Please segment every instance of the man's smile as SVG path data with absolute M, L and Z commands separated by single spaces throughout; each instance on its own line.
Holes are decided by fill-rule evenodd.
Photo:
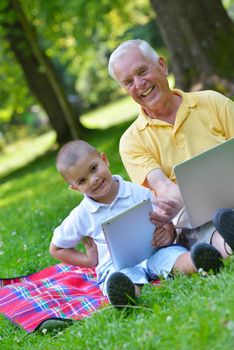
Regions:
M 154 86 L 150 86 L 152 87 L 148 88 L 144 93 L 140 94 L 144 97 L 151 93 L 151 92 L 154 88 Z

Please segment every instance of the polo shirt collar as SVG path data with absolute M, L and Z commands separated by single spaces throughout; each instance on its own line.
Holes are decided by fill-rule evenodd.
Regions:
M 141 130 L 145 129 L 147 125 L 165 125 L 165 121 L 150 118 L 145 112 L 143 108 L 141 107 L 138 117 L 136 120 L 139 129 Z M 197 105 L 198 99 L 195 94 L 187 93 L 186 93 L 181 90 L 177 89 L 173 89 L 172 91 L 182 97 L 182 102 L 179 108 L 184 108 L 188 109 L 193 107 Z
M 131 194 L 131 192 L 129 186 L 126 186 L 125 182 L 120 175 L 114 175 L 112 176 L 113 180 L 117 180 L 119 183 L 119 187 L 118 192 L 115 199 L 114 199 L 112 203 L 108 204 L 97 202 L 95 201 L 91 198 L 85 195 L 84 196 L 83 203 L 85 207 L 90 213 L 94 213 L 98 211 L 101 207 L 106 207 L 114 205 L 115 202 L 120 198 L 126 198 L 130 196 Z

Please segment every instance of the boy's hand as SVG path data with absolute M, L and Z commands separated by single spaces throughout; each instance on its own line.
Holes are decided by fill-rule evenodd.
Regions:
M 156 229 L 153 236 L 152 245 L 153 247 L 158 248 L 169 245 L 174 242 L 174 241 L 176 237 L 176 231 L 172 222 L 170 222 L 161 227 L 156 228 Z
M 92 238 L 90 237 L 85 237 L 82 241 L 84 246 L 86 250 L 86 254 L 88 259 L 87 260 L 87 267 L 93 267 L 97 266 L 98 262 L 98 254 L 97 247 Z

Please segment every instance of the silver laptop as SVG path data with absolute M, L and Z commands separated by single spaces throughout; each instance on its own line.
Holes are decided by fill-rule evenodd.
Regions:
M 156 249 L 152 247 L 152 242 L 153 234 L 156 228 L 156 226 L 151 223 L 149 219 L 149 214 L 153 209 L 150 200 L 144 200 L 130 208 L 109 219 L 102 223 L 102 227 L 112 259 L 115 269 L 120 270 L 124 268 L 134 266 L 151 256 L 156 250 Z
M 190 159 L 175 166 L 174 171 L 181 193 L 191 226 L 193 228 L 208 222 L 212 219 L 212 213 L 219 208 L 234 208 L 234 138 L 232 138 Z

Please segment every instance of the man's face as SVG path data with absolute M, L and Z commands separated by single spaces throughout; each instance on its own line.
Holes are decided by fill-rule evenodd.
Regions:
M 160 104 L 167 96 L 170 91 L 167 79 L 167 68 L 164 60 L 161 58 L 156 62 L 152 62 L 151 60 L 144 57 L 137 47 L 132 49 L 122 54 L 114 66 L 114 70 L 116 77 L 121 85 L 123 86 L 131 97 L 146 110 L 152 110 L 160 108 Z

